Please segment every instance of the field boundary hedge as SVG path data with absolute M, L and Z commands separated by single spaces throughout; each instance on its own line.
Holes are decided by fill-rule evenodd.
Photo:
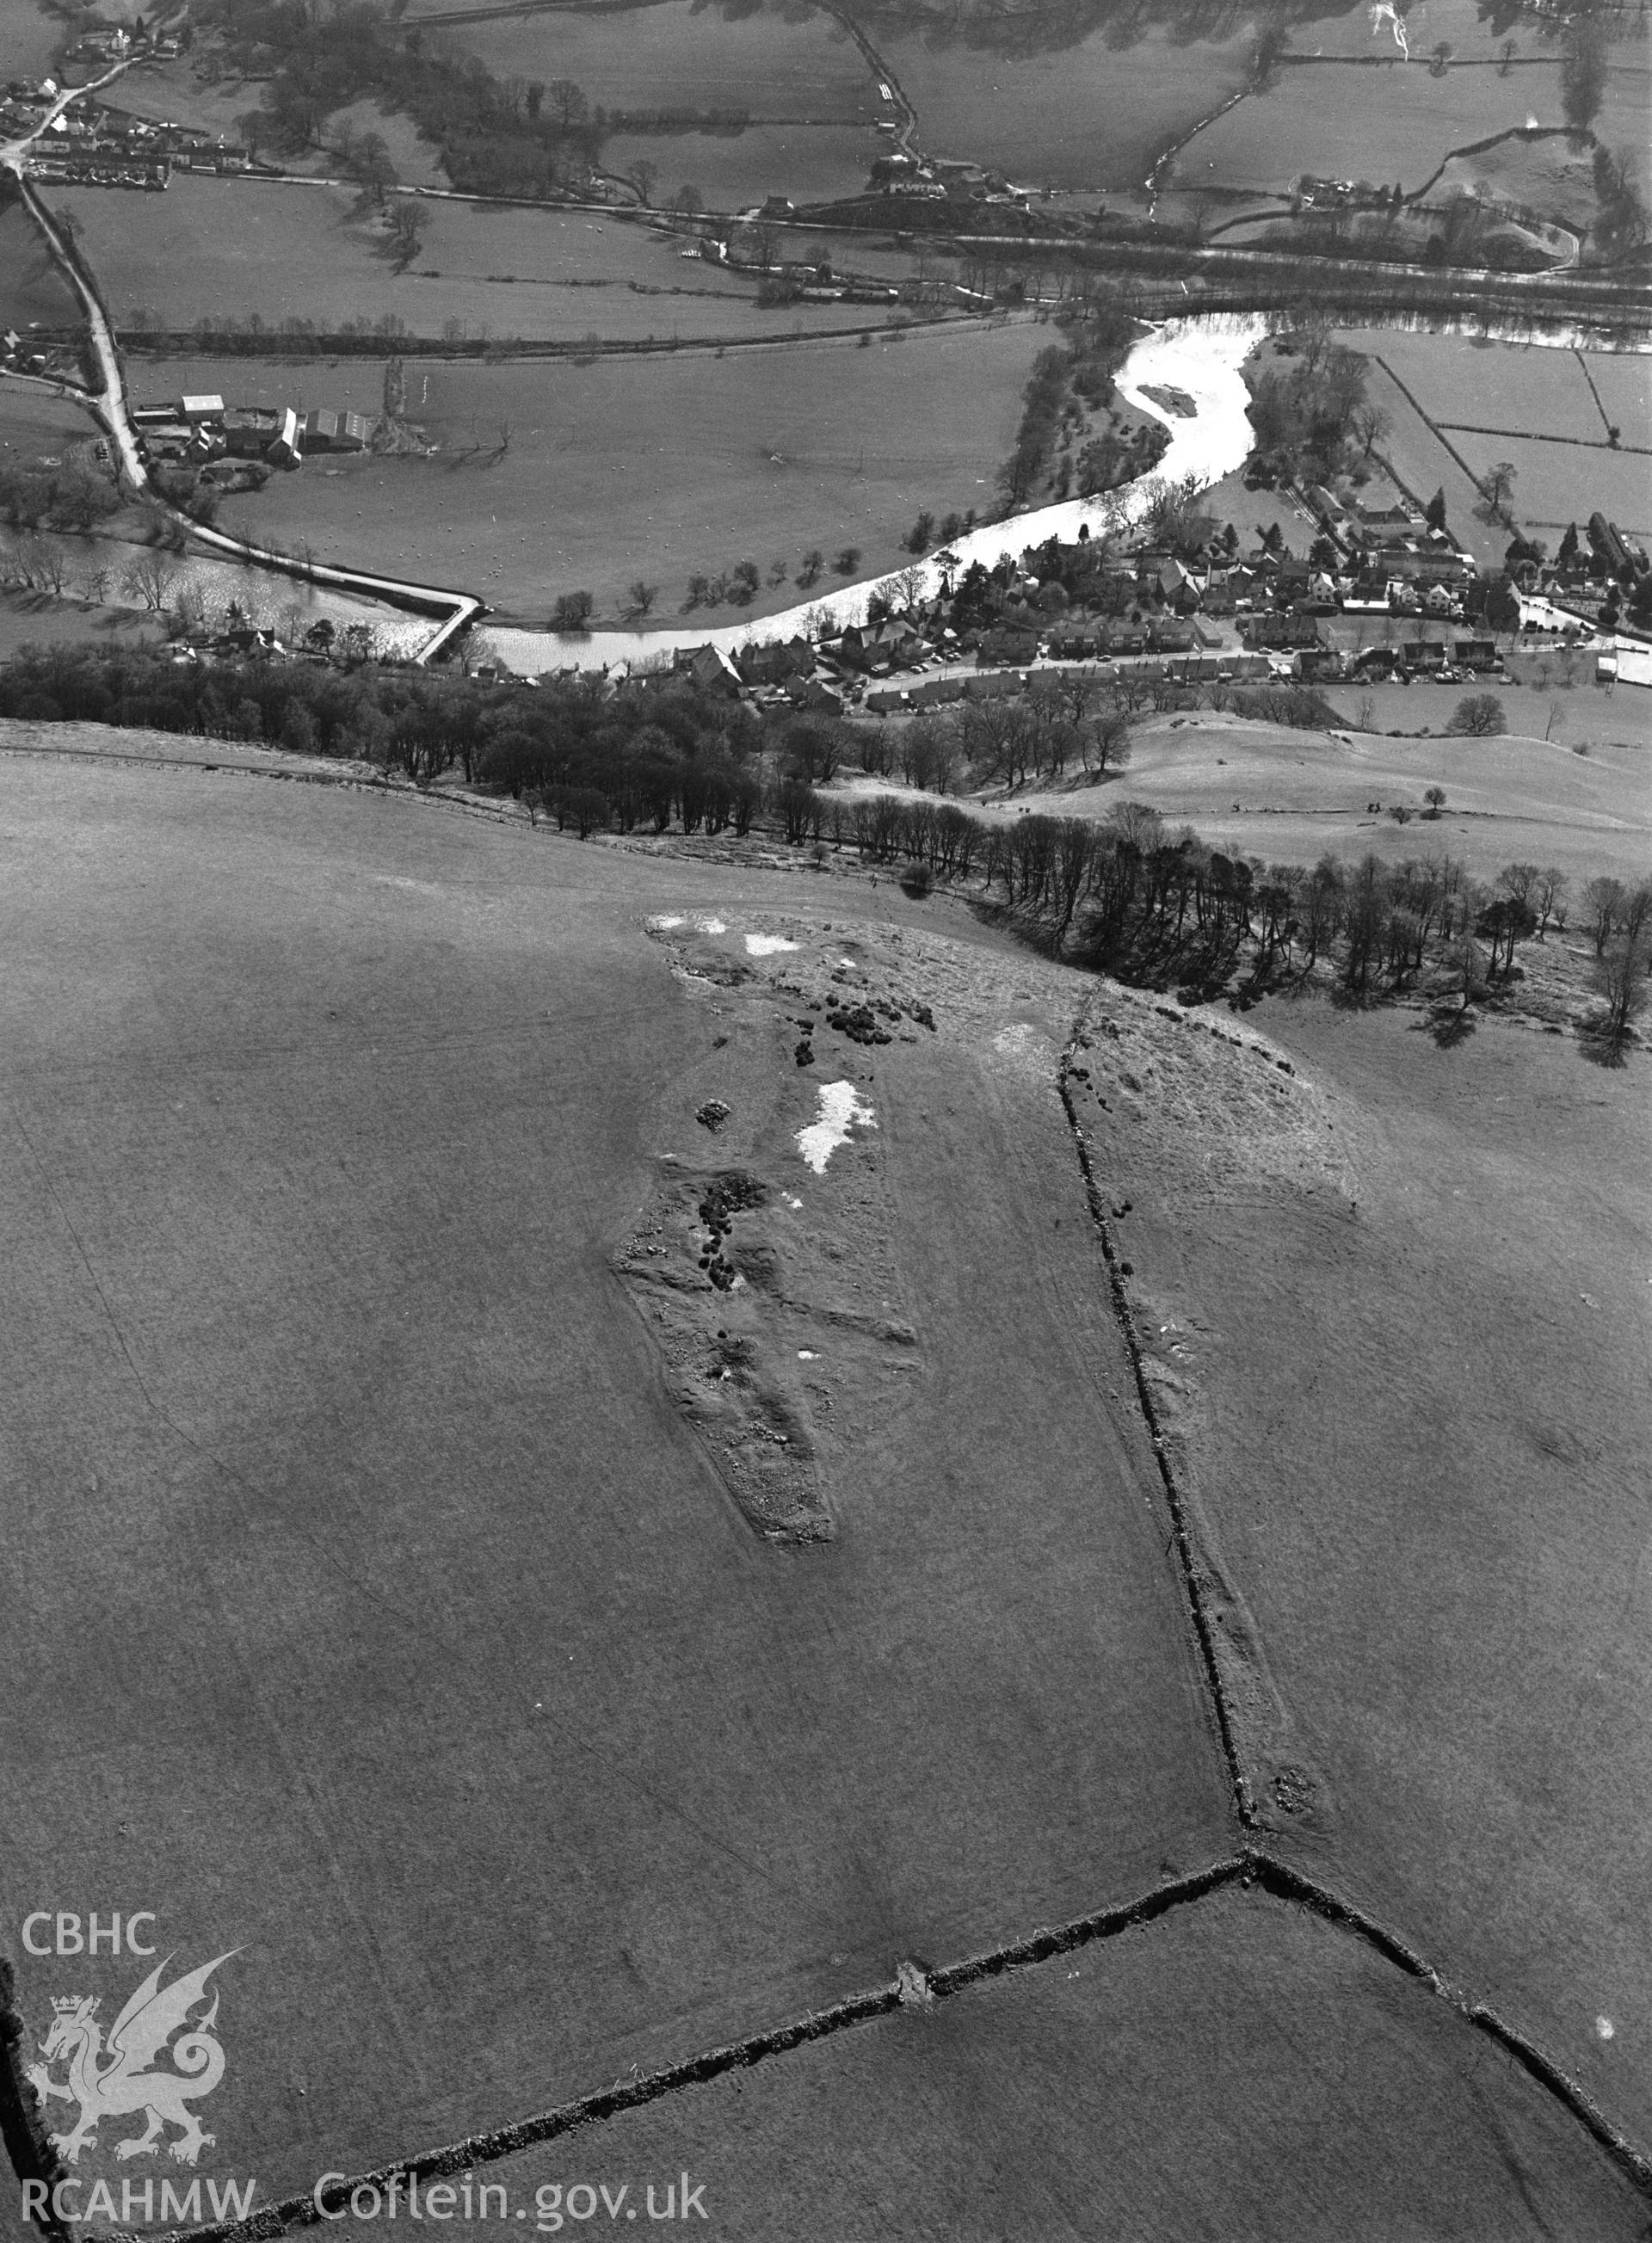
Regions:
M 357 2187 L 433 2179 L 492 2163 L 842 2032 L 962 1993 L 984 1980 L 1030 1968 L 1156 1922 L 1228 1889 L 1303 1908 L 1361 1943 L 1444 2002 L 1466 2024 L 1492 2041 L 1578 2123 L 1638 2192 L 1652 2199 L 1652 2165 L 1578 2084 L 1497 2012 L 1450 1985 L 1424 1957 L 1377 1918 L 1264 1850 L 1247 1848 L 1135 1896 L 937 1970 L 903 1960 L 893 1982 L 502 2126 L 346 2178 L 327 2192 L 328 2206 L 344 2207 Z M 243 2220 L 172 2231 L 156 2243 L 244 2243 L 320 2224 L 325 2216 L 312 2191 L 276 2203 Z
M 1107 1272 L 1112 1308 L 1131 1366 L 1137 1398 L 1167 1499 L 1181 1580 L 1199 1648 L 1205 1682 L 1216 1722 L 1235 1811 L 1243 1827 L 1253 1828 L 1258 1819 L 1251 1784 L 1238 1751 L 1234 1713 L 1221 1672 L 1213 1626 L 1205 1603 L 1184 1501 L 1176 1477 L 1149 1382 L 1119 1262 L 1107 1223 L 1102 1196 L 1069 1086 L 1069 1072 L 1089 1007 L 1087 1002 L 1060 1061 L 1057 1088 L 1075 1149 L 1091 1220 L 1098 1237 Z

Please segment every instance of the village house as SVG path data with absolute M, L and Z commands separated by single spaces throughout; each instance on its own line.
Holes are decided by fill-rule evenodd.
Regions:
M 874 676 L 893 669 L 914 666 L 933 651 L 914 626 L 902 616 L 874 625 L 849 625 L 839 641 L 839 657 L 846 665 Z
M 816 662 L 815 649 L 809 640 L 799 635 L 787 641 L 745 646 L 736 651 L 735 664 L 747 686 L 781 685 L 792 676 L 812 676 Z
M 1240 629 L 1252 646 L 1282 651 L 1317 646 L 1320 642 L 1319 627 L 1314 616 L 1297 613 L 1269 612 L 1240 620 Z
M 716 697 L 732 699 L 741 697 L 744 690 L 739 673 L 727 652 L 710 644 L 691 649 L 677 649 L 673 654 L 672 674 L 687 676 L 699 690 Z
M 844 707 L 844 697 L 841 690 L 821 677 L 793 675 L 785 681 L 780 690 L 791 706 L 799 711 L 832 715 L 842 715 Z

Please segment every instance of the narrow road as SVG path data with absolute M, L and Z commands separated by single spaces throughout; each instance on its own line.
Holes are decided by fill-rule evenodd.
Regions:
M 826 0 L 824 10 L 839 24 L 855 44 L 880 85 L 880 91 L 886 91 L 900 120 L 895 144 L 900 152 L 915 158 L 920 152 L 914 145 L 919 125 L 918 112 L 866 32 L 854 17 Z

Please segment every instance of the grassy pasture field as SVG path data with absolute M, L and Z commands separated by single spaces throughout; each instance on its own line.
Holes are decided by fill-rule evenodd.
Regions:
M 1443 204 L 1460 192 L 1477 192 L 1527 208 L 1578 230 L 1593 226 L 1600 210 L 1588 150 L 1574 150 L 1568 138 L 1507 141 L 1478 154 L 1451 158 L 1429 195 L 1430 205 Z
M 895 2234 L 932 2243 L 997 2243 L 1003 2237 L 1224 2238 L 1224 2243 L 1397 2243 L 1399 2238 L 1514 2243 L 1562 2233 L 1575 2243 L 1635 2237 L 1645 2209 L 1579 2128 L 1438 2003 L 1319 1920 L 1270 1899 L 1223 1891 L 1156 1923 L 946 1998 L 929 2011 L 906 2010 L 477 2171 L 524 2206 L 541 2190 L 633 2178 L 636 2194 L 689 2170 L 718 2233 L 750 2243 L 816 2235 L 859 2240 Z M 346 2220 L 335 2231 L 346 2243 L 368 2243 L 374 2229 Z
M 68 30 L 64 22 L 29 0 L 0 0 L 0 37 L 3 38 L 8 75 L 38 79 L 49 73 L 56 51 L 65 44 Z
M 1445 492 L 1450 529 L 1460 549 L 1472 553 L 1481 569 L 1500 570 L 1510 540 L 1507 527 L 1479 518 L 1484 498 L 1453 438 L 1445 441 L 1413 402 L 1408 378 L 1404 389 L 1377 359 L 1386 355 L 1386 336 L 1371 338 L 1372 363 L 1366 380 L 1366 398 L 1389 415 L 1390 427 L 1377 448 L 1378 456 L 1419 502 L 1425 505 L 1438 488 Z M 1359 347 L 1358 333 L 1345 339 Z
M 765 571 L 783 558 L 792 576 L 809 548 L 825 552 L 828 589 L 833 553 L 851 542 L 863 549 L 860 573 L 900 565 L 902 537 L 918 512 L 983 508 L 1017 426 L 1022 387 L 1045 332 L 1020 324 L 995 329 L 920 330 L 863 351 L 836 341 L 751 354 L 573 365 L 413 365 L 408 377 L 408 414 L 441 448 L 435 458 L 311 460 L 299 474 L 273 477 L 258 498 L 226 503 L 223 525 L 311 543 L 318 556 L 473 589 L 505 614 L 542 623 L 556 593 L 589 587 L 603 616 L 617 614 L 629 583 L 640 577 L 661 587 L 656 622 L 674 616 L 692 572 L 717 573 L 748 556 Z M 145 360 L 143 378 L 158 398 L 203 386 L 246 401 L 376 408 L 381 371 L 374 362 L 307 363 Z M 795 587 L 766 585 L 751 609 L 714 610 L 706 619 L 723 623 L 796 603 Z M 509 422 L 509 451 L 498 455 L 498 429 Z
M 1516 521 L 1533 529 L 1541 525 L 1552 550 L 1557 541 L 1552 531 L 1574 522 L 1581 528 L 1596 509 L 1615 520 L 1624 532 L 1642 542 L 1652 536 L 1652 457 L 1612 451 L 1603 441 L 1586 450 L 1574 445 L 1453 430 L 1452 441 L 1477 474 L 1484 475 L 1494 462 L 1511 461 L 1518 472 L 1511 504 Z
M 1529 725 L 1534 737 L 1473 738 L 1444 735 L 1451 711 L 1465 688 L 1416 685 L 1372 690 L 1375 726 L 1435 724 L 1437 738 L 1389 738 L 1382 729 L 1341 738 L 1214 714 L 1146 719 L 1133 731 L 1131 763 L 1110 782 L 1038 795 L 1035 806 L 1062 814 L 1102 816 L 1119 800 L 1139 800 L 1158 810 L 1171 826 L 1190 823 L 1208 843 L 1271 861 L 1311 865 L 1327 851 L 1352 863 L 1370 849 L 1390 859 L 1448 853 L 1487 881 L 1505 862 L 1528 859 L 1561 866 L 1578 886 L 1600 872 L 1635 880 L 1652 873 L 1652 696 L 1622 687 L 1609 699 L 1590 686 L 1550 691 L 1496 686 L 1514 726 Z M 1438 821 L 1421 818 L 1425 789 L 1444 786 L 1447 810 Z M 1373 801 L 1416 813 L 1404 826 L 1366 808 Z M 1332 699 L 1349 711 L 1365 690 L 1333 687 Z M 1557 701 L 1554 740 L 1541 737 Z
M 683 258 L 678 238 L 585 212 L 513 210 L 458 203 L 425 202 L 426 231 L 411 269 L 397 274 L 381 230 L 356 214 L 349 190 L 179 178 L 164 197 L 113 193 L 91 188 L 56 188 L 54 200 L 78 218 L 92 261 L 111 280 L 118 324 L 189 329 L 199 320 L 260 320 L 273 332 L 295 317 L 335 329 L 354 320 L 397 317 L 409 333 L 441 336 L 455 320 L 466 339 L 511 338 L 576 342 L 592 333 L 611 340 L 779 334 L 795 326 L 861 326 L 878 315 L 863 306 L 825 305 L 761 311 L 751 284 L 703 259 Z
M 146 61 L 125 72 L 105 96 L 114 107 L 138 117 L 194 126 L 237 143 L 243 138 L 240 121 L 248 112 L 260 109 L 261 82 L 221 74 L 221 67 L 209 53 L 192 52 L 189 55 Z
M 920 144 L 929 153 L 996 166 L 1023 185 L 1128 191 L 1140 187 L 1159 152 L 1243 82 L 1246 42 L 1241 37 L 1180 44 L 1155 29 L 1129 45 L 1116 44 L 1101 31 L 1033 55 L 1001 53 L 984 44 L 945 42 L 914 34 L 880 34 L 880 49 L 919 114 Z
M 1462 335 L 1376 329 L 1347 331 L 1342 340 L 1386 363 L 1478 477 L 1498 461 L 1513 460 L 1519 471 L 1513 500 L 1516 518 L 1528 525 L 1582 524 L 1597 507 L 1643 535 L 1652 518 L 1652 460 L 1608 448 L 1606 426 L 1589 386 L 1592 379 L 1609 412 L 1616 410 L 1624 445 L 1652 444 L 1646 408 L 1646 360 L 1603 352 L 1578 353 L 1557 347 L 1493 342 Z M 1484 562 L 1500 562 L 1507 535 L 1475 519 L 1467 479 L 1381 367 L 1372 378 L 1396 425 L 1382 445 L 1406 480 L 1426 496 L 1442 481 L 1446 482 L 1452 529 Z M 1577 440 L 1574 442 L 1524 442 L 1520 433 Z M 1490 436 L 1468 432 L 1467 423 L 1506 432 Z
M 1500 77 L 1494 71 L 1450 71 L 1439 79 L 1419 64 L 1406 64 L 1397 56 L 1390 67 L 1379 69 L 1329 64 L 1284 69 L 1270 92 L 1249 97 L 1198 135 L 1177 159 L 1174 178 L 1181 186 L 1287 190 L 1302 172 L 1419 188 L 1453 149 L 1535 118 L 1542 124 L 1561 124 L 1559 63 Z
M 610 110 L 746 109 L 758 119 L 866 125 L 884 111 L 864 57 L 841 28 L 822 11 L 760 6 L 723 13 L 690 0 L 646 0 L 637 7 L 547 10 L 538 14 L 447 27 L 429 36 L 459 51 L 477 55 L 497 77 L 574 80 L 592 104 Z
M 1590 354 L 1588 366 L 1608 420 L 1622 428 L 1624 441 L 1652 442 L 1652 357 L 1643 354 Z
M 1645 1052 L 1618 1071 L 1593 1065 L 1574 1037 L 1492 1017 L 1437 1046 L 1422 1010 L 1269 1001 L 1257 1019 L 1326 1101 L 1321 1142 L 1341 1179 L 1206 1173 L 1221 1101 L 1180 1107 L 1168 1095 L 1177 1053 L 1149 1054 L 1134 1031 L 1106 1047 L 1083 1110 L 1107 1187 L 1135 1202 L 1120 1228 L 1138 1320 L 1231 1638 L 1258 1647 L 1246 1730 L 1295 1768 L 1296 1809 L 1279 1812 L 1280 1844 L 1357 1898 L 1541 2044 L 1622 2126 L 1643 2139 L 1652 2118 L 1652 1956 L 1645 1856 L 1624 1804 L 1645 1793 L 1649 1701 L 1646 1361 L 1652 1248 Z M 1174 1028 L 1187 1054 L 1205 1033 L 1199 1013 Z
M 11 455 L 7 464 L 30 467 L 48 459 L 61 460 L 69 449 L 98 436 L 98 426 L 86 410 L 22 378 L 0 379 L 0 458 Z
M 1339 339 L 1368 354 L 1380 354 L 1432 416 L 1444 425 L 1470 421 L 1506 428 L 1606 441 L 1577 354 L 1569 348 L 1490 341 L 1462 334 L 1414 333 L 1395 327 L 1352 331 Z M 1590 353 L 1588 362 L 1591 374 L 1613 360 L 1613 353 Z
M 169 1950 L 225 1963 L 223 2031 L 233 2051 L 206 2171 L 260 2174 L 264 2198 L 526 2112 L 889 1978 L 902 1955 L 962 1955 L 1137 1893 L 1224 1850 L 1226 1797 L 1133 1390 L 1052 1072 L 1082 981 L 961 919 L 949 936 L 888 886 L 803 890 L 783 875 L 631 857 L 396 795 L 26 756 L 0 758 L 0 991 L 9 1123 L 6 1477 L 27 1493 L 7 1540 L 6 1688 L 7 1889 L 23 1907 L 74 1862 L 77 1898 L 106 1910 L 152 1896 Z M 677 1296 L 713 1372 L 724 1317 L 774 1364 L 831 1508 L 836 1539 L 786 1549 L 752 1533 L 698 1399 L 731 1391 L 664 1351 L 650 1296 L 620 1281 L 650 1207 L 736 1168 L 767 1196 L 745 1292 L 718 1295 L 687 1260 Z M 925 992 L 937 1027 L 871 1053 L 826 1032 L 814 1074 L 794 1065 L 784 985 L 826 984 L 846 954 L 858 987 Z M 874 1115 L 815 1173 L 795 1145 L 825 1074 L 851 1081 Z M 62 1967 L 18 1956 L 22 2011 L 37 2038 Z M 687 979 L 644 920 L 693 913 L 722 931 L 686 935 Z M 901 1359 L 875 1410 L 853 1370 L 874 1339 Z M 125 1970 L 103 1956 L 78 1970 L 112 2002 Z M 715 1143 L 694 1117 L 711 1095 L 733 1110 Z M 753 925 L 796 949 L 759 959 L 744 939 Z M 81 2173 L 119 2174 L 107 2139 Z
M 684 185 L 695 186 L 709 209 L 735 211 L 779 195 L 799 205 L 840 200 L 865 189 L 870 164 L 884 144 L 864 126 L 782 121 L 754 124 L 738 135 L 615 135 L 603 144 L 603 169 L 626 177 L 640 158 L 655 164 L 659 175 L 651 196 L 656 205 L 664 205 Z
M 164 623 L 138 610 L 91 607 L 78 600 L 59 600 L 39 595 L 0 593 L 0 659 L 9 658 L 24 646 L 54 644 L 135 647 L 158 644 L 166 637 Z
M 1628 50 L 1614 49 L 1612 67 L 1601 107 L 1594 125 L 1597 138 L 1616 155 L 1627 155 L 1643 196 L 1652 188 L 1652 146 L 1649 143 L 1646 120 L 1652 111 L 1652 69 L 1648 66 L 1644 43 Z
M 411 119 L 399 112 L 381 108 L 376 101 L 364 98 L 329 114 L 321 130 L 327 145 L 314 158 L 308 168 L 326 172 L 335 167 L 334 151 L 347 133 L 360 138 L 375 133 L 384 143 L 399 182 L 406 185 L 446 186 L 448 183 L 438 148 L 421 135 Z M 303 168 L 289 163 L 288 168 Z
M 24 333 L 34 323 L 55 328 L 73 325 L 78 318 L 78 302 L 54 267 L 33 223 L 15 200 L 0 212 L 0 320 Z

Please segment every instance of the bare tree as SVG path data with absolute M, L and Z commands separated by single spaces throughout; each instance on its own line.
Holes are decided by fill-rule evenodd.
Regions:
M 1545 939 L 1547 926 L 1552 920 L 1559 926 L 1564 926 L 1568 879 L 1558 867 L 1550 866 L 1542 869 L 1539 874 L 1531 899 L 1534 902 L 1539 916 L 1538 937 L 1541 941 Z
M 648 158 L 642 158 L 632 164 L 629 175 L 636 187 L 641 202 L 645 206 L 651 204 L 653 189 L 659 177 L 658 165 Z
M 1510 522 L 1509 507 L 1518 471 L 1514 462 L 1505 461 L 1494 463 L 1480 481 L 1484 514 L 1488 520 Z
M 1614 1057 L 1619 1056 L 1633 1032 L 1633 1023 L 1644 1012 L 1647 1003 L 1649 967 L 1652 961 L 1644 941 L 1626 937 L 1613 944 L 1601 957 L 1595 969 L 1596 987 L 1606 1000 L 1606 1014 L 1595 1030 L 1602 1044 Z
M 887 596 L 892 610 L 912 610 L 917 606 L 925 588 L 925 571 L 920 565 L 908 565 L 894 572 L 887 580 Z
M 1102 711 L 1084 729 L 1084 755 L 1087 765 L 1093 759 L 1094 768 L 1101 773 L 1122 768 L 1129 760 L 1130 744 L 1129 719 L 1123 709 L 1114 706 Z
M 165 609 L 178 574 L 168 557 L 158 549 L 150 548 L 138 554 L 125 571 L 121 580 L 122 589 L 138 598 L 146 610 L 158 613 Z
M 1465 933 L 1453 946 L 1447 962 L 1450 970 L 1460 978 L 1460 1010 L 1467 1012 L 1476 994 L 1484 994 L 1487 972 L 1487 954 L 1471 934 Z
M 1623 882 L 1604 874 L 1589 879 L 1582 892 L 1597 960 L 1603 956 L 1627 896 Z
M 1379 406 L 1368 403 L 1357 408 L 1352 417 L 1352 428 L 1361 446 L 1362 456 L 1368 457 L 1376 445 L 1383 441 L 1392 431 L 1392 417 Z
M 566 133 L 584 122 L 588 112 L 586 97 L 577 83 L 570 79 L 561 78 L 551 82 L 545 90 L 559 123 Z
M 428 214 L 422 204 L 399 199 L 390 206 L 389 245 L 397 273 L 405 272 L 421 247 Z
M 657 599 L 659 587 L 639 578 L 632 582 L 628 589 L 631 612 L 639 616 L 647 616 Z
M 1494 737 L 1507 731 L 1507 719 L 1503 705 L 1497 696 L 1488 693 L 1461 697 L 1453 712 L 1449 729 L 1453 733 L 1473 737 Z
M 588 590 L 581 589 L 560 594 L 555 602 L 550 623 L 552 630 L 564 634 L 577 634 L 586 630 L 594 609 L 594 598 Z

